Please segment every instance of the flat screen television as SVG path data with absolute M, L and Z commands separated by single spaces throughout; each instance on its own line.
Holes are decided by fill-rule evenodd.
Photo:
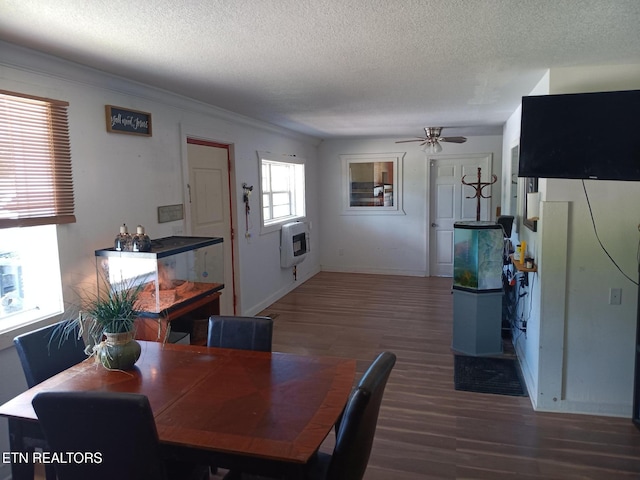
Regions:
M 640 181 L 640 90 L 624 91 L 574 94 L 567 94 L 523 97 L 522 106 L 519 168 L 518 177 Z

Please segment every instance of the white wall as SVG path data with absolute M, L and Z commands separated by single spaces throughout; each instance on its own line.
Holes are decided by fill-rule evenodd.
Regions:
M 517 351 L 532 402 L 535 408 L 537 400 L 540 352 L 539 347 L 540 328 L 539 315 L 540 282 L 539 276 L 530 275 L 530 284 L 529 291 L 535 301 L 528 301 L 529 297 L 519 304 L 518 314 L 528 319 L 526 335 L 517 329 L 513 331 L 513 342 Z M 503 205 L 509 205 L 511 195 L 518 194 L 516 212 L 508 212 L 516 217 L 513 228 L 511 238 L 514 245 L 518 244 L 522 239 L 528 243 L 528 251 L 532 253 L 535 259 L 539 263 L 537 235 L 522 224 L 523 200 L 523 179 L 518 179 L 518 184 L 514 185 L 509 182 L 509 188 L 503 189 Z M 517 177 L 517 171 L 511 171 L 511 150 L 515 145 L 519 145 L 521 114 L 520 105 L 504 125 L 503 132 L 503 157 L 510 160 L 503 162 L 503 177 L 511 179 Z M 549 73 L 547 72 L 528 95 L 542 95 L 548 93 Z
M 428 275 L 428 252 L 429 210 L 428 205 L 429 193 L 428 162 L 418 144 L 395 144 L 396 138 L 377 139 L 365 138 L 324 140 L 318 148 L 321 168 L 319 198 L 321 205 L 321 265 L 323 270 L 422 276 Z M 341 154 L 385 153 L 406 152 L 403 162 L 403 208 L 406 215 L 343 215 L 343 181 Z M 443 144 L 443 153 L 434 157 L 474 153 L 491 153 L 493 172 L 500 176 L 502 165 L 502 136 L 479 136 L 469 138 L 465 144 Z M 501 190 L 499 181 L 493 186 L 490 212 L 494 215 L 496 207 L 500 205 Z
M 537 287 L 532 289 L 532 307 L 526 336 L 519 339 L 517 347 L 534 406 L 539 410 L 603 414 L 627 417 L 631 416 L 637 303 L 637 287 L 619 272 L 599 246 L 594 233 L 582 185 L 579 180 L 547 179 L 539 182 L 543 204 L 538 233 L 519 227 L 520 240 L 526 239 L 539 262 L 539 271 L 536 277 Z M 636 182 L 585 181 L 599 234 L 609 253 L 631 278 L 637 282 L 637 252 L 639 215 L 633 208 L 640 203 L 640 185 Z M 543 94 L 545 84 L 551 94 L 640 89 L 640 65 L 622 65 L 552 69 L 533 94 Z M 622 305 L 608 305 L 609 288 L 622 288 Z M 508 124 L 510 139 L 516 136 L 515 117 Z
M 318 217 L 316 158 L 318 140 L 236 115 L 203 104 L 38 54 L 4 44 L 0 64 L 0 79 L 5 89 L 69 101 L 70 130 L 74 176 L 77 223 L 59 228 L 60 254 L 65 286 L 74 285 L 88 277 L 94 278 L 94 249 L 110 246 L 123 221 L 132 227 L 143 223 L 152 239 L 184 232 L 182 221 L 157 224 L 157 206 L 184 203 L 181 132 L 195 132 L 213 140 L 233 144 L 235 162 L 233 170 L 236 230 L 240 234 L 236 253 L 239 259 L 241 312 L 251 312 L 260 308 L 266 298 L 293 286 L 291 272 L 279 268 L 279 233 L 259 235 L 259 196 L 252 195 L 252 238 L 244 239 L 244 213 L 241 184 L 245 182 L 259 190 L 258 150 L 282 154 L 291 154 L 307 159 L 307 194 L 308 218 L 312 221 Z M 111 104 L 152 113 L 153 137 L 142 137 L 106 133 L 104 104 Z M 319 253 L 313 253 L 299 268 L 299 276 L 305 278 L 318 269 Z
M 563 396 L 563 409 L 570 411 L 602 412 L 630 416 L 632 400 L 637 302 L 637 286 L 622 276 L 599 246 L 593 230 L 582 184 L 576 180 L 547 180 L 546 201 L 565 201 L 569 203 L 568 227 L 570 240 L 567 262 L 567 284 Z M 610 254 L 632 279 L 638 280 L 637 250 L 639 237 L 640 212 L 635 211 L 634 206 L 640 204 L 640 184 L 635 182 L 587 181 L 585 183 L 600 237 Z M 550 93 L 565 93 L 633 89 L 640 89 L 640 65 L 621 65 L 555 69 L 550 72 Z M 622 305 L 608 305 L 608 299 L 610 287 L 622 288 Z M 616 132 L 611 132 L 613 142 Z
M 157 206 L 183 203 L 181 128 L 216 141 L 234 143 L 235 160 L 234 171 L 235 224 L 238 235 L 236 252 L 239 293 L 239 313 L 255 314 L 319 270 L 319 248 L 312 249 L 310 256 L 298 266 L 298 281 L 294 281 L 291 269 L 280 269 L 279 231 L 260 236 L 259 195 L 252 196 L 252 238 L 244 238 L 244 210 L 241 185 L 244 181 L 259 192 L 259 172 L 257 151 L 269 151 L 280 154 L 292 154 L 306 159 L 308 218 L 314 226 L 319 223 L 317 164 L 317 140 L 239 116 L 171 94 L 110 76 L 4 43 L 0 43 L 0 89 L 19 92 L 68 101 L 77 223 L 58 227 L 60 258 L 66 302 L 70 300 L 74 288 L 79 285 L 95 286 L 94 250 L 110 246 L 123 221 L 132 228 L 141 223 L 153 239 L 185 232 L 182 222 L 157 223 Z M 152 116 L 153 137 L 144 137 L 106 133 L 104 108 L 107 104 L 149 112 Z M 3 368 L 0 398 L 10 398 L 26 388 L 13 346 L 0 351 Z M 0 430 L 0 450 L 8 450 L 6 427 Z M 12 333 L 2 337 L 1 346 L 11 345 Z M 311 233 L 312 245 L 318 246 L 314 229 Z M 0 464 L 0 479 L 4 476 Z

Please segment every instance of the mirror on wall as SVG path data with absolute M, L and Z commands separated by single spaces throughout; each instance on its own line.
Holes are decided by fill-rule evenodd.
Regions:
M 400 160 L 403 154 L 359 154 L 357 155 L 342 155 L 344 184 L 344 211 L 350 213 L 392 213 L 401 211 L 400 205 L 401 197 L 400 192 L 401 164 Z
M 515 216 L 517 211 L 518 189 L 518 175 L 519 153 L 519 145 L 515 145 L 511 150 L 511 169 L 509 193 L 510 198 L 509 205 L 509 214 Z
M 523 225 L 535 232 L 537 231 L 537 221 L 532 219 L 527 219 L 528 204 L 528 193 L 533 193 L 538 192 L 538 178 L 533 178 L 528 177 L 524 179 L 524 184 L 522 202 L 523 208 L 522 215 L 523 221 Z

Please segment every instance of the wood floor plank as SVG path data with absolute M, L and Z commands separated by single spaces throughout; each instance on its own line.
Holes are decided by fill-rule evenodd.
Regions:
M 384 350 L 392 351 L 399 357 L 386 389 L 371 457 L 365 480 L 424 480 L 437 479 L 536 480 L 543 479 L 574 480 L 640 479 L 640 432 L 632 424 L 630 419 L 592 416 L 540 413 L 534 412 L 529 398 L 455 391 L 453 382 L 451 279 L 321 272 L 260 313 L 275 316 L 273 346 L 275 351 L 350 357 L 358 360 L 358 375 L 362 374 L 376 355 Z M 329 452 L 334 441 L 330 436 L 322 447 Z

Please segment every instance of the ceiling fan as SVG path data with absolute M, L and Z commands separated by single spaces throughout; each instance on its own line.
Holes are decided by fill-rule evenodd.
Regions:
M 439 142 L 463 143 L 466 142 L 467 138 L 462 136 L 442 137 L 440 136 L 443 127 L 424 127 L 424 129 L 426 136 L 410 140 L 406 140 L 396 141 L 396 143 L 416 142 L 420 141 L 423 151 L 431 153 L 438 153 L 442 151 L 442 147 Z

